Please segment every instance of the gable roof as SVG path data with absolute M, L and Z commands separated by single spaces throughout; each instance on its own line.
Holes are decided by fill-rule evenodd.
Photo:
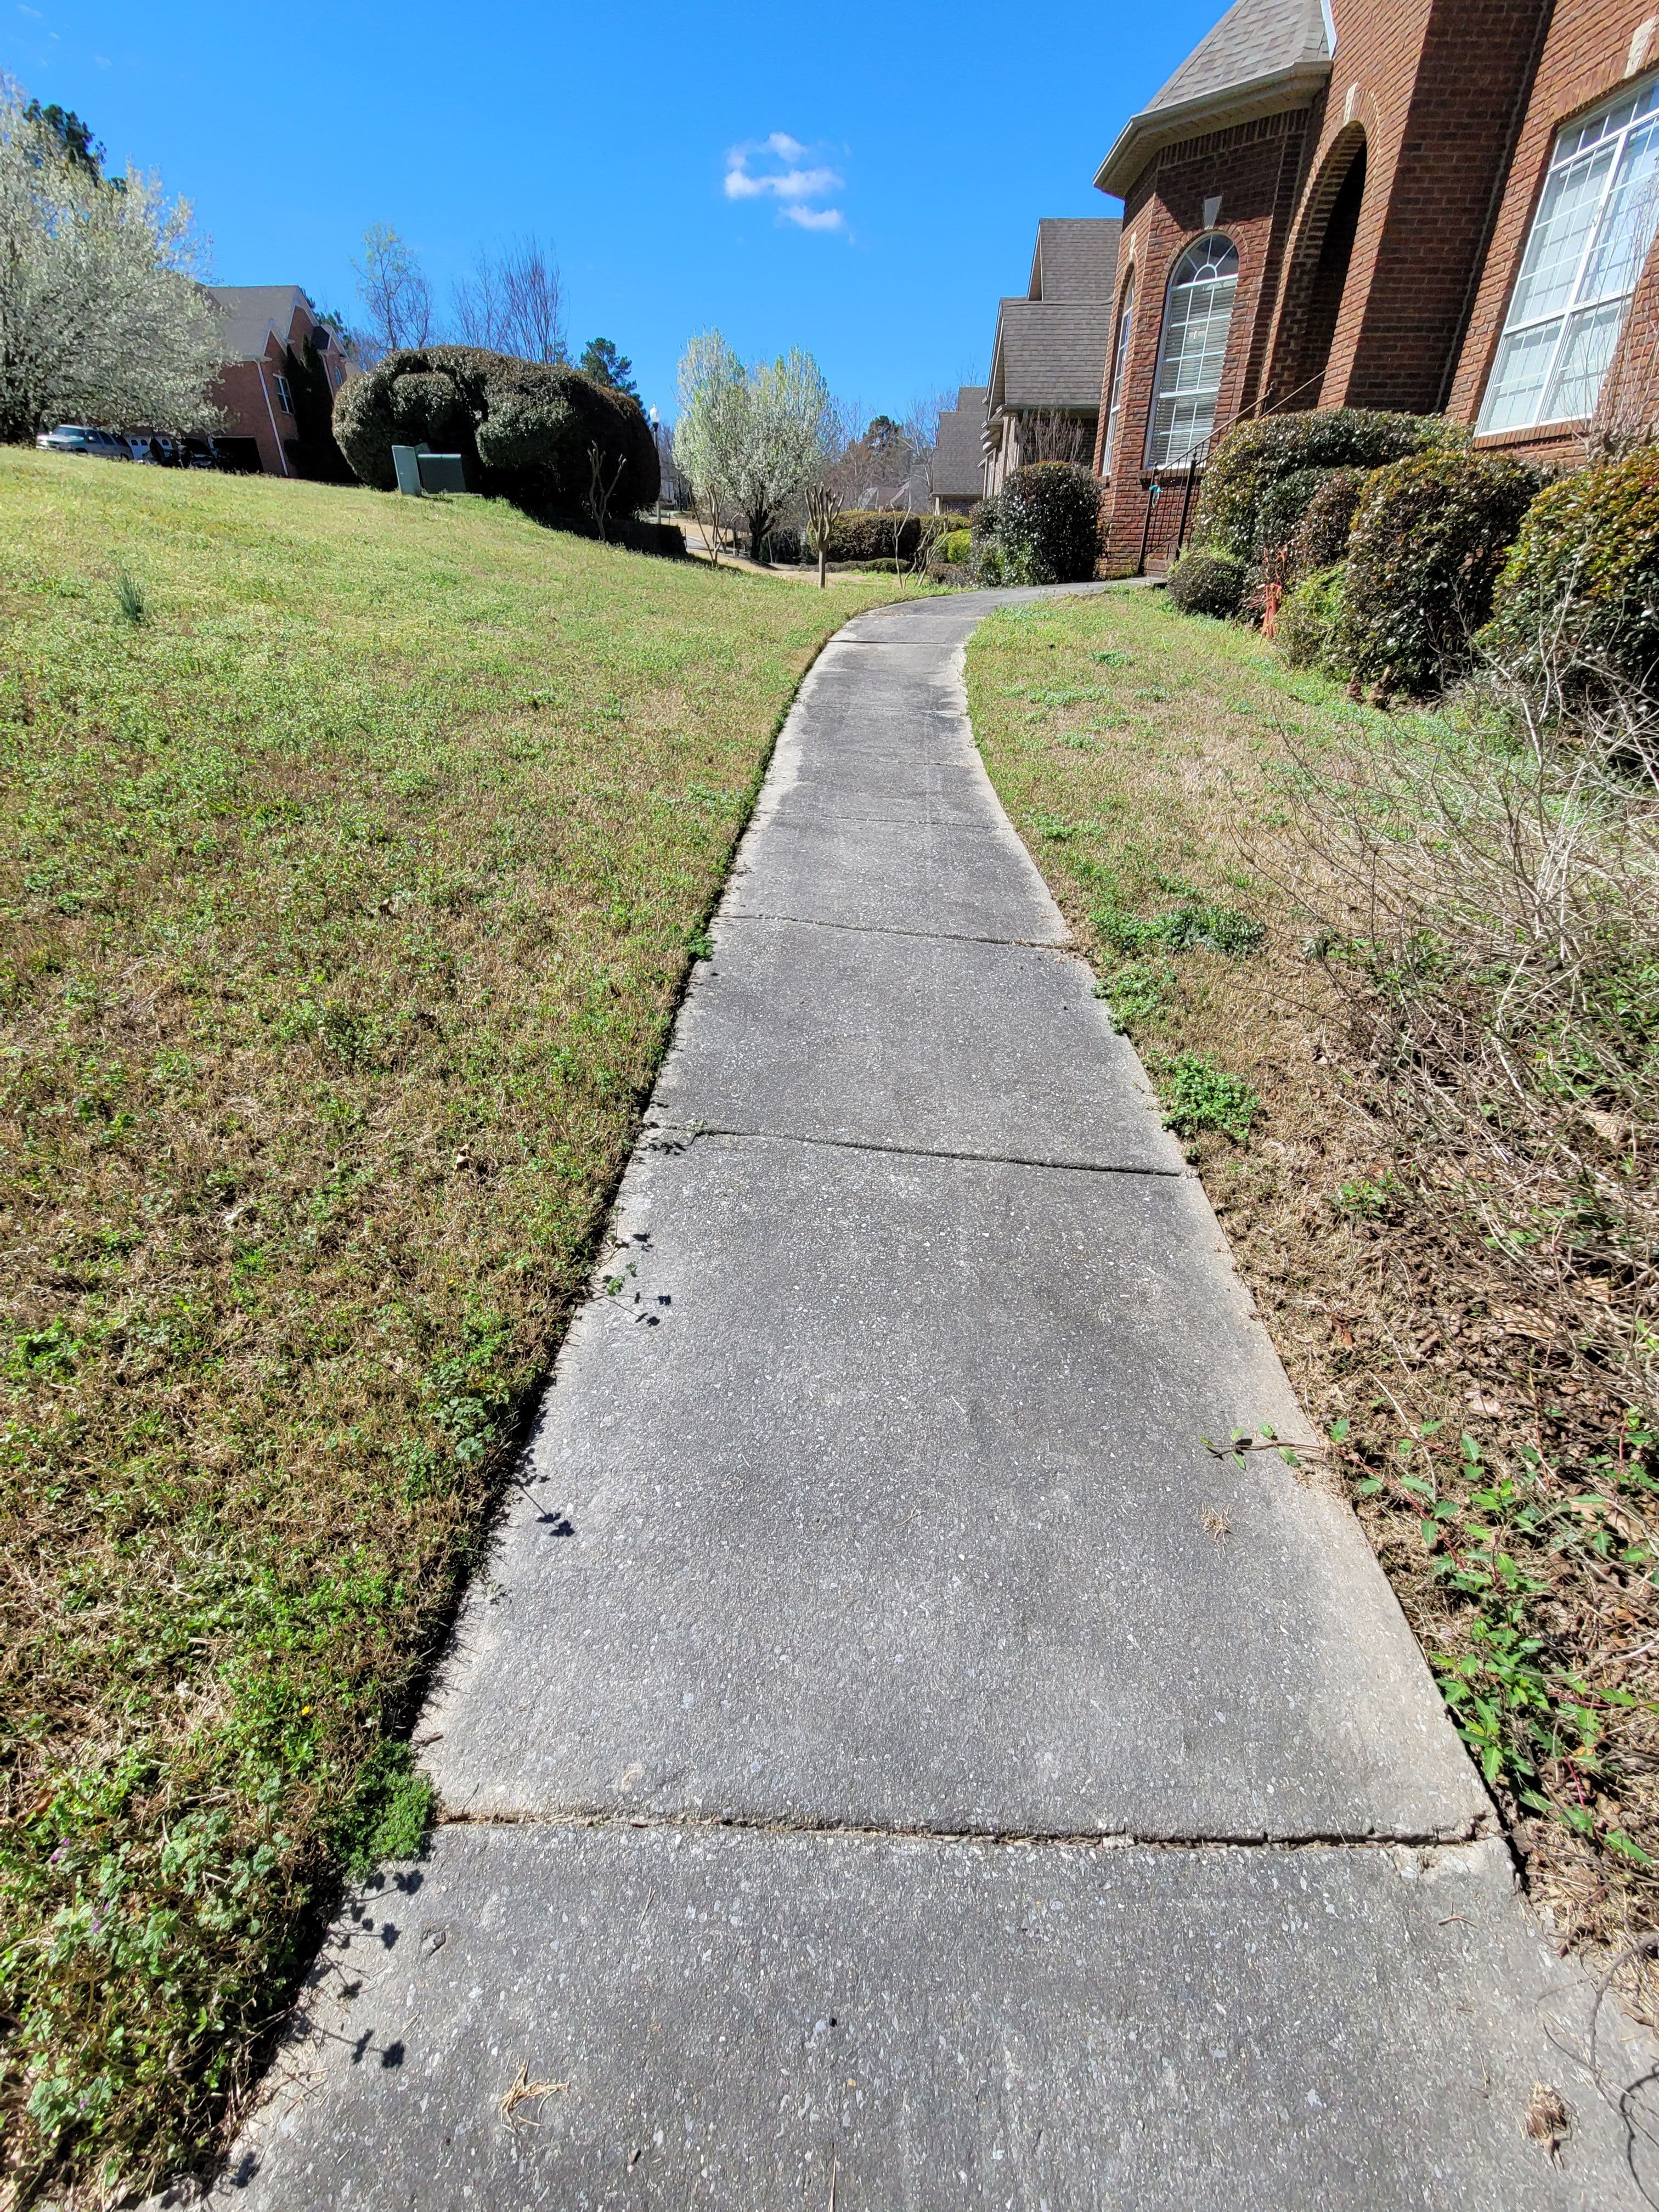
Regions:
M 933 471 L 933 488 L 936 496 L 978 495 L 983 489 L 983 441 L 987 387 L 963 386 L 959 389 L 956 408 L 940 413 Z
M 1028 296 L 1033 301 L 1089 300 L 1111 295 L 1121 221 L 1117 217 L 1047 218 L 1040 220 Z
M 263 359 L 273 330 L 283 344 L 289 343 L 295 311 L 302 308 L 309 315 L 309 304 L 302 289 L 294 284 L 246 287 L 210 286 L 207 288 L 224 312 L 222 336 L 228 359 Z
M 1006 298 L 1000 302 L 988 394 L 988 414 L 1040 409 L 1097 410 L 1110 326 L 1121 222 L 1118 218 L 1044 219 L 1039 225 L 1030 289 L 1026 298 Z
M 1127 193 L 1154 153 L 1184 138 L 1307 103 L 1328 80 L 1331 59 L 1322 0 L 1237 0 L 1141 112 L 1127 123 L 1096 177 L 1097 188 L 1117 195 Z

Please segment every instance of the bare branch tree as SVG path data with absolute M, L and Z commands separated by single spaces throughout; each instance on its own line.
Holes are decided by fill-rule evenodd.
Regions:
M 392 225 L 376 223 L 363 234 L 363 259 L 353 263 L 368 319 L 366 362 L 368 365 L 386 353 L 428 344 L 432 336 L 432 298 L 430 288 L 416 257 Z
M 948 392 L 936 392 L 918 398 L 907 414 L 903 426 L 905 438 L 913 456 L 913 473 L 921 474 L 930 502 L 936 497 L 935 468 L 941 415 L 955 407 L 954 397 Z
M 501 268 L 486 251 L 478 255 L 471 273 L 455 281 L 451 292 L 453 317 L 459 338 L 465 344 L 494 351 L 506 351 L 505 295 Z
M 809 489 L 806 495 L 809 535 L 817 556 L 819 586 L 821 589 L 826 587 L 828 549 L 834 520 L 841 510 L 842 502 L 831 479 L 827 476 Z
M 542 363 L 560 363 L 567 359 L 561 275 L 552 255 L 533 234 L 523 240 L 501 261 L 500 271 L 503 296 L 502 325 L 505 340 L 502 349 L 524 359 Z
M 602 542 L 608 542 L 608 513 L 628 460 L 626 452 L 617 454 L 613 465 L 607 473 L 603 450 L 596 441 L 590 441 L 588 451 L 590 478 L 586 503 Z
M 1086 465 L 1092 458 L 1095 425 L 1057 410 L 1039 410 L 1022 418 L 1019 429 L 1019 453 L 1022 466 L 1040 462 L 1060 462 L 1073 465 Z

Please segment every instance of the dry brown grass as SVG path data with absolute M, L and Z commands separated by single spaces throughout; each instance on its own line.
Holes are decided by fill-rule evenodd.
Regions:
M 1603 1947 L 1659 1926 L 1659 1607 L 1653 1585 L 1659 1533 L 1651 1407 L 1632 1401 L 1632 1366 L 1608 1357 L 1605 1307 L 1589 1316 L 1519 1248 L 1492 1237 L 1470 1182 L 1403 1102 L 1355 1006 L 1380 1004 L 1374 978 L 1315 958 L 1318 935 L 1363 923 L 1374 883 L 1364 880 L 1364 836 L 1334 831 L 1337 787 L 1386 776 L 1397 797 L 1413 784 L 1399 769 L 1480 750 L 1469 730 L 1431 715 L 1382 714 L 1282 665 L 1252 633 L 1176 614 L 1159 593 L 1127 591 L 988 621 L 969 650 L 969 693 L 978 741 L 998 789 L 1166 1096 L 1187 1098 L 1190 1149 L 1304 1402 L 1340 1445 L 1335 1459 L 1469 1744 L 1500 1800 L 1535 1895 L 1567 1942 Z M 1204 1121 L 1224 1074 L 1254 1112 L 1243 1140 Z M 1217 908 L 1236 909 L 1235 954 L 1169 941 L 1218 929 Z
M 5 1410 L 0 1487 L 4 2180 L 19 2202 L 51 2185 L 88 2203 L 199 2154 L 236 2100 L 339 1872 L 413 1841 L 426 1806 L 397 1735 L 486 1522 L 522 1407 L 557 1342 L 781 714 L 818 641 L 854 608 L 896 595 L 870 578 L 817 591 L 644 559 L 549 532 L 497 507 L 0 454 L 1 1101 Z

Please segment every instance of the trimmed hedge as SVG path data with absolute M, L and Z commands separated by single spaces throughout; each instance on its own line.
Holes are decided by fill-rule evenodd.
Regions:
M 1188 550 L 1170 572 L 1166 587 L 1170 602 L 1184 613 L 1228 618 L 1238 613 L 1246 591 L 1247 575 L 1244 562 L 1232 556 L 1205 546 Z
M 1322 484 L 1326 471 L 1353 468 L 1373 470 L 1429 447 L 1465 443 L 1468 434 L 1441 419 L 1349 408 L 1272 416 L 1239 424 L 1220 440 L 1206 473 L 1194 524 L 1194 538 L 1247 562 L 1289 538 Z
M 1039 584 L 1086 580 L 1094 577 L 1100 554 L 1100 483 L 1088 468 L 1071 463 L 1039 462 L 1018 469 L 1006 479 L 1000 495 L 994 535 L 1006 580 Z
M 481 492 L 509 501 L 539 518 L 589 528 L 590 447 L 598 446 L 607 486 L 617 475 L 609 509 L 619 520 L 654 501 L 659 488 L 659 455 L 639 403 L 564 366 L 536 364 L 480 349 L 440 345 L 391 353 L 367 374 L 349 380 L 335 398 L 334 437 L 359 480 L 383 490 L 395 489 L 392 445 L 420 445 L 464 454 Z
M 1648 447 L 1551 485 L 1532 503 L 1498 580 L 1492 618 L 1478 642 L 1495 659 L 1540 684 L 1580 689 L 1601 678 L 1621 680 L 1651 696 L 1659 693 L 1659 447 Z
M 1352 677 L 1416 695 L 1433 690 L 1468 661 L 1474 633 L 1486 618 L 1504 559 L 1543 479 L 1539 470 L 1510 458 L 1446 447 L 1426 451 L 1379 470 L 1369 478 L 1350 535 L 1341 619 L 1334 650 Z
M 1283 659 L 1291 667 L 1331 669 L 1334 665 L 1332 656 L 1342 617 L 1346 565 L 1338 562 L 1305 576 L 1287 596 L 1279 610 L 1274 642 Z
M 890 565 L 896 558 L 912 565 L 939 538 L 958 526 L 954 517 L 896 511 L 851 509 L 836 515 L 830 527 L 827 559 L 836 562 Z

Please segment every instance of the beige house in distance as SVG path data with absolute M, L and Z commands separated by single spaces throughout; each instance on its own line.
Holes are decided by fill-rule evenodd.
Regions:
M 1059 423 L 1075 424 L 1075 458 L 1087 464 L 1096 446 L 1103 375 L 1109 339 L 1121 222 L 1109 218 L 1046 218 L 1040 221 L 1028 294 L 1000 301 L 985 411 L 981 489 L 988 496 L 999 491 L 1010 473 L 1028 460 L 1045 457 L 1042 441 Z

